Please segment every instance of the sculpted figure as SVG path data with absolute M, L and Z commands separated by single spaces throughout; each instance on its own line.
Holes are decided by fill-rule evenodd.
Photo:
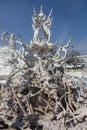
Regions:
M 9 37 L 10 38 L 6 38 L 6 37 L 8 34 L 8 32 L 4 32 L 1 37 L 1 41 L 2 40 L 9 43 L 11 48 L 11 49 L 15 49 L 16 47 L 15 39 L 14 38 L 15 34 L 12 33 Z
M 50 28 L 51 30 L 52 20 L 51 15 L 52 11 L 52 9 L 48 17 L 47 16 L 47 20 L 44 22 L 42 28 L 43 26 L 44 33 L 48 44 L 49 42 L 50 44 L 51 36 L 51 32 Z
M 32 27 L 34 31 L 33 42 L 35 43 L 39 41 L 39 36 L 38 38 L 40 28 L 40 24 L 38 20 L 38 17 L 34 8 L 34 17 L 32 17 L 33 22 Z
M 39 37 L 38 36 L 40 28 L 39 29 L 38 22 L 36 26 L 34 25 L 32 25 L 34 31 L 33 42 L 36 43 L 39 41 Z
M 16 48 L 16 44 L 20 44 L 22 47 L 23 43 L 23 42 L 20 41 L 15 39 L 15 34 L 14 33 L 10 34 L 10 35 L 9 38 L 6 38 L 7 34 L 8 36 L 9 34 L 8 32 L 4 32 L 1 36 L 1 40 L 2 40 L 9 43 L 11 49 L 15 50 Z
M 35 9 L 34 10 L 34 16 L 32 17 L 33 23 L 33 25 L 32 26 L 34 31 L 33 42 L 36 44 L 40 43 L 40 39 L 39 35 L 42 29 L 42 25 L 46 18 L 46 17 L 43 12 L 42 7 L 41 5 L 40 13 L 37 15 Z

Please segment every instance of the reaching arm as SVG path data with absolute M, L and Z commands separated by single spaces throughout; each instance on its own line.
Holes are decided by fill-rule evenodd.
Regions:
M 7 42 L 9 41 L 10 40 L 4 37 L 9 34 L 7 33 L 9 32 L 4 32 L 1 36 L 1 40 L 5 41 L 6 42 Z

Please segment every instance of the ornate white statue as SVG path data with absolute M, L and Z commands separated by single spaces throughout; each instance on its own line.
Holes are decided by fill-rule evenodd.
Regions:
M 0 75 L 0 119 L 5 122 L 8 126 L 15 127 L 28 130 L 28 129 L 32 129 L 34 128 L 28 128 L 34 125 L 35 129 L 36 129 L 40 128 L 38 124 L 37 124 L 39 120 L 39 117 L 43 119 L 44 119 L 45 115 L 47 115 L 46 121 L 54 121 L 54 117 L 56 122 L 58 122 L 58 117 L 61 118 L 64 116 L 60 117 L 61 113 L 62 112 L 66 113 L 66 116 L 69 115 L 70 119 L 73 118 L 73 114 L 71 114 L 76 112 L 76 108 L 73 104 L 72 106 L 73 97 L 72 92 L 71 85 L 68 88 L 67 84 L 62 85 L 65 81 L 65 75 L 63 80 L 63 76 L 64 72 L 63 66 L 62 66 L 65 61 L 67 50 L 65 50 L 69 47 L 71 40 L 72 39 L 69 40 L 65 46 L 61 47 L 57 50 L 56 45 L 51 42 L 51 33 L 52 17 L 51 19 L 52 9 L 48 17 L 43 13 L 42 6 L 39 14 L 37 15 L 35 10 L 34 9 L 33 23 L 32 27 L 34 32 L 33 41 L 31 41 L 31 45 L 29 44 L 24 44 L 24 43 L 20 35 L 19 36 L 17 41 L 13 33 L 9 35 L 9 33 L 5 32 L 2 34 L 1 39 L 9 43 L 9 46 L 1 47 L 0 50 L 0 70 L 1 74 Z M 69 90 L 71 91 L 71 95 L 72 97 L 69 103 L 69 107 L 66 107 L 69 97 L 70 99 L 69 93 L 70 95 Z M 17 49 L 16 45 L 19 44 L 21 49 Z M 1 83 L 5 84 L 1 87 Z M 70 106 L 71 110 L 67 110 Z M 64 121 L 65 119 L 65 115 L 63 119 Z M 78 102 L 74 102 L 74 104 L 77 103 Z M 75 108 L 75 111 L 72 110 Z M 35 123 L 35 119 L 36 121 L 36 126 Z M 2 80 L 4 80 L 4 82 L 1 81 Z M 65 92 L 66 89 L 66 94 Z M 48 118 L 49 115 L 49 120 Z
M 43 12 L 42 7 L 41 5 L 40 14 L 39 12 L 38 16 L 36 12 L 34 8 L 34 16 L 32 17 L 33 23 L 32 27 L 33 27 L 34 32 L 33 41 L 29 42 L 31 43 L 31 48 L 39 50 L 39 51 L 43 49 L 42 48 L 46 51 L 46 50 L 49 51 L 47 50 L 52 51 L 53 51 L 56 45 L 52 43 L 51 42 L 51 32 L 52 18 L 51 19 L 52 10 L 51 10 L 49 15 L 48 16 L 47 18 L 46 16 Z

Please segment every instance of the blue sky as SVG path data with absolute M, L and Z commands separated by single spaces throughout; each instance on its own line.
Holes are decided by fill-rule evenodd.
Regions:
M 41 5 L 43 6 L 43 10 L 46 15 L 48 15 L 52 7 L 53 11 L 53 22 L 52 31 L 53 37 L 52 41 L 54 42 L 57 41 L 58 43 L 58 45 L 63 44 L 65 44 L 68 39 L 72 36 L 73 37 L 72 44 L 70 44 L 74 46 L 74 49 L 80 51 L 81 54 L 87 54 L 87 0 L 0 0 L 0 24 L 5 26 L 0 28 L 0 35 L 5 31 L 12 33 L 20 34 L 23 37 L 24 41 L 29 43 L 33 36 L 32 25 L 33 6 L 34 7 L 35 7 L 38 13 Z M 1 41 L 0 41 L 0 45 L 5 45 L 8 44 Z

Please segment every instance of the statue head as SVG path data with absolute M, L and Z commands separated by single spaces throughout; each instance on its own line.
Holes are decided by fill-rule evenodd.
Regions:
M 14 39 L 15 35 L 13 32 L 10 36 L 10 39 Z

